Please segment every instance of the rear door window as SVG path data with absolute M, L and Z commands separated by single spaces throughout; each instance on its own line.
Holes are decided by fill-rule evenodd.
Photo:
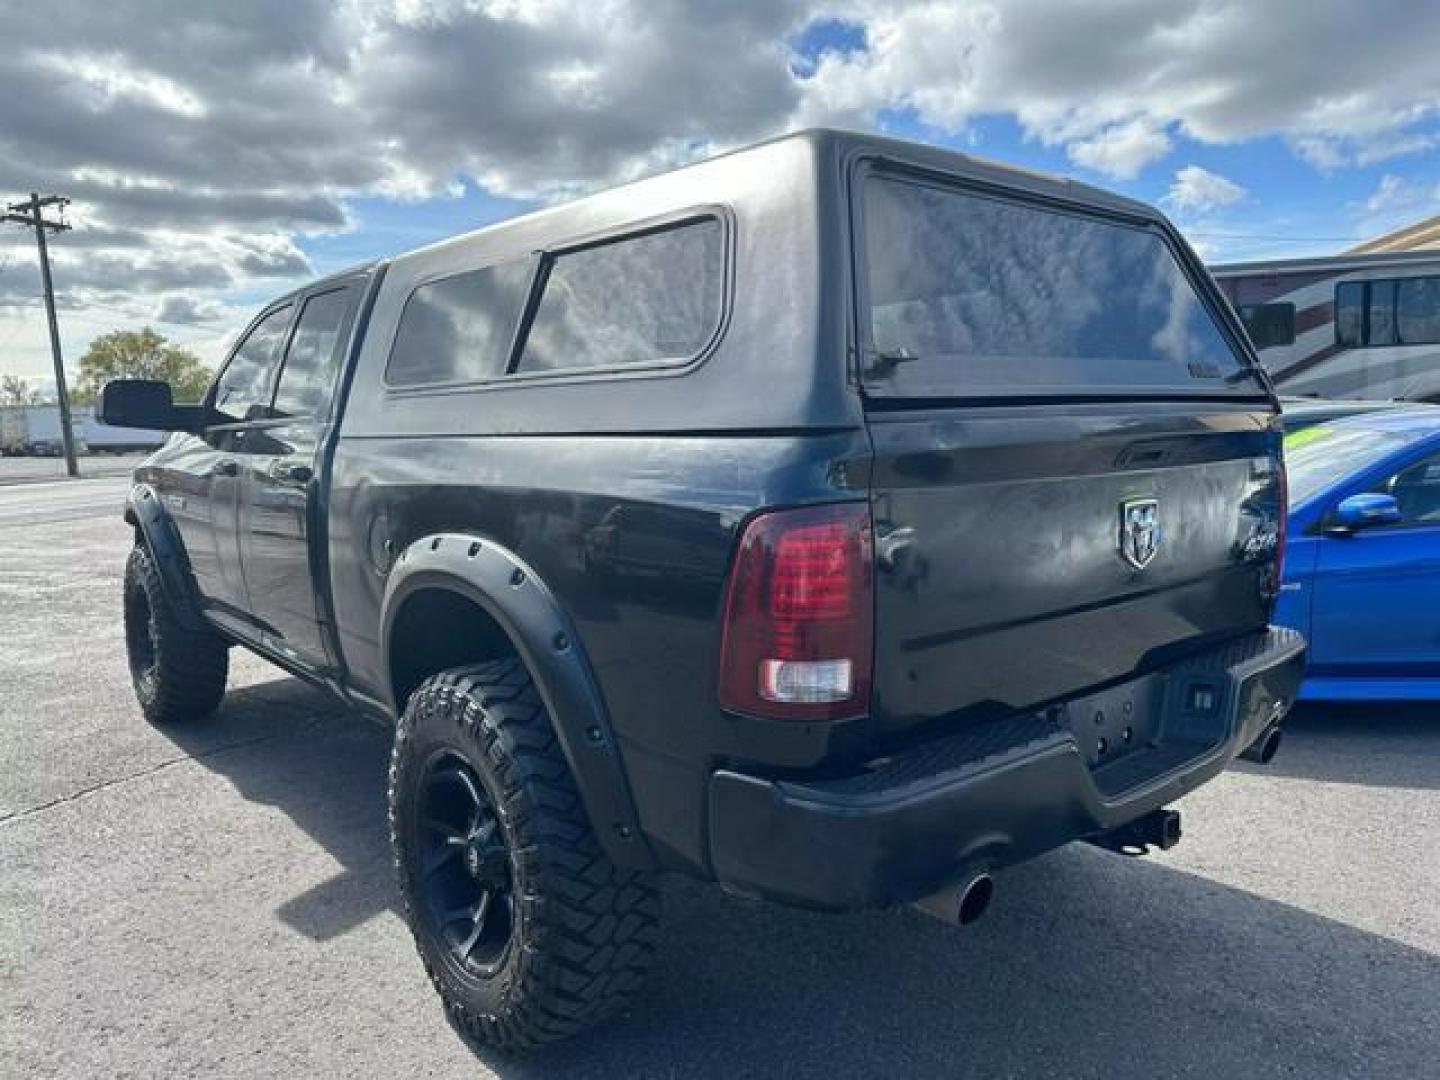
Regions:
M 1229 378 L 1245 370 L 1246 360 L 1231 345 L 1161 235 L 1146 228 L 961 191 L 914 180 L 873 175 L 864 187 L 864 236 L 870 343 L 866 364 L 866 386 L 885 394 L 904 396 L 959 396 L 1001 392 L 1220 391 L 1235 388 L 1254 393 L 1254 382 Z
M 355 287 L 344 287 L 309 297 L 305 302 L 287 352 L 274 404 L 274 415 L 281 417 L 319 417 L 328 413 L 343 344 L 342 335 L 347 326 L 356 291 Z

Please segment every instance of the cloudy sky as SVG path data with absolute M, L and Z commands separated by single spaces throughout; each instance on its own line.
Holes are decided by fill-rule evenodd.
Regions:
M 1086 179 L 1162 204 L 1212 260 L 1329 252 L 1440 209 L 1440 5 L 1431 0 L 944 0 L 394 0 L 52 0 L 7 10 L 0 56 L 0 199 L 35 190 L 69 195 L 71 230 L 52 244 L 66 354 L 72 365 L 95 334 L 148 323 L 213 360 L 258 304 L 307 277 L 435 239 L 571 195 L 805 125 L 829 124 L 876 129 Z M 42 376 L 50 368 L 31 236 L 9 225 L 0 229 L 0 372 Z

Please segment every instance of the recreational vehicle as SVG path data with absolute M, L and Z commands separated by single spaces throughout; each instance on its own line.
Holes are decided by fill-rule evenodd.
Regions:
M 1360 254 L 1215 266 L 1210 269 L 1226 295 L 1235 306 L 1279 392 L 1285 396 L 1440 401 L 1440 250 Z

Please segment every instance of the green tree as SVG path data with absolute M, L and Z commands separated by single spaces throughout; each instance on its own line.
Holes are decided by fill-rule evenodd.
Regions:
M 212 376 L 196 355 L 183 348 L 169 343 L 166 338 L 147 327 L 139 331 L 114 331 L 94 339 L 82 358 L 74 395 L 78 403 L 94 402 L 106 382 L 124 378 L 140 378 L 168 382 L 176 402 L 197 402 L 203 398 Z
M 40 392 L 30 386 L 25 378 L 13 375 L 6 375 L 0 378 L 0 406 L 22 406 L 39 404 L 41 398 Z

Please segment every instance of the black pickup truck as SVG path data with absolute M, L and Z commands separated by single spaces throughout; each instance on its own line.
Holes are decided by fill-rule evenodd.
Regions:
M 633 989 L 655 945 L 658 871 L 683 871 L 743 894 L 829 911 L 916 903 L 959 924 L 983 912 L 996 870 L 1078 838 L 1133 852 L 1178 840 L 1178 815 L 1165 807 L 1243 753 L 1267 760 L 1299 680 L 1304 641 L 1270 625 L 1286 512 L 1277 405 L 1235 315 L 1175 230 L 1153 209 L 1107 193 L 917 145 L 823 130 L 797 134 L 318 281 L 267 306 L 238 342 L 202 404 L 176 406 L 162 383 L 113 382 L 102 395 L 106 422 L 174 432 L 138 471 L 125 515 L 136 535 L 123 600 L 132 672 L 144 714 L 157 725 L 196 721 L 220 706 L 230 646 L 239 645 L 397 725 L 388 799 L 400 894 L 421 955 L 448 1009 L 478 1039 L 515 1048 L 562 1037 L 597 1019 Z

